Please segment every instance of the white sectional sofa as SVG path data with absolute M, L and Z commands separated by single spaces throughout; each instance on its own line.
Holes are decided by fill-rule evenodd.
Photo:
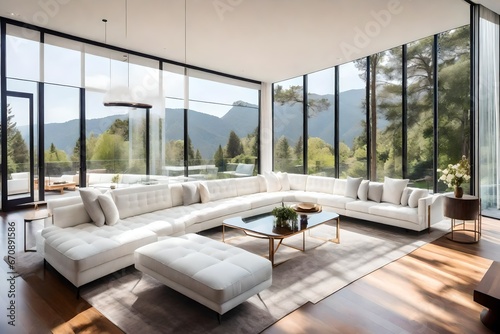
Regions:
M 29 184 L 30 178 L 29 180 L 30 173 L 28 172 L 20 172 L 18 173 L 13 173 L 12 172 L 11 177 L 12 178 L 7 181 L 8 185 L 8 195 L 12 195 L 28 193 L 30 191 Z
M 168 236 L 179 236 L 190 232 L 194 233 L 221 225 L 224 219 L 236 216 L 246 217 L 269 212 L 283 202 L 288 203 L 311 202 L 322 205 L 323 210 L 336 212 L 341 215 L 363 219 L 416 231 L 422 231 L 432 224 L 442 220 L 442 194 L 429 195 L 425 190 L 406 187 L 407 181 L 386 179 L 384 183 L 363 181 L 359 179 L 336 179 L 327 177 L 280 173 L 268 173 L 252 177 L 141 186 L 104 191 L 84 187 L 79 191 L 85 199 L 85 205 L 80 196 L 58 199 L 48 202 L 48 209 L 51 215 L 37 240 L 38 251 L 43 253 L 45 260 L 73 284 L 78 287 L 120 269 L 134 264 L 134 250 Z

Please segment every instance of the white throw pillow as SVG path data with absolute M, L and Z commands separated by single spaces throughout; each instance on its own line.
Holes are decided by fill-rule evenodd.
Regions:
M 401 199 L 404 188 L 408 185 L 409 179 L 395 179 L 387 177 L 384 177 L 383 191 L 382 196 L 382 202 L 388 202 L 394 204 L 401 205 Z
M 105 223 L 105 217 L 98 200 L 98 196 L 102 194 L 98 189 L 94 188 L 80 188 L 79 190 L 82 201 L 85 209 L 91 218 L 94 223 L 98 226 L 103 226 Z
M 205 203 L 210 202 L 210 194 L 207 186 L 204 182 L 200 182 L 198 187 L 199 187 L 200 198 L 202 203 Z
M 428 190 L 424 189 L 414 189 L 410 195 L 408 202 L 408 206 L 412 208 L 414 208 L 418 207 L 418 203 L 419 199 L 427 196 L 428 194 Z
M 119 212 L 116 205 L 108 192 L 107 194 L 102 194 L 98 195 L 98 200 L 103 212 L 105 217 L 105 221 L 106 225 L 112 225 L 116 224 L 119 219 Z
M 347 185 L 347 180 L 345 179 L 335 179 L 334 185 L 333 188 L 333 194 L 336 195 L 340 195 L 345 196 L 346 189 Z
M 265 172 L 264 174 L 265 180 L 266 178 L 267 192 L 275 192 L 280 191 L 282 186 L 281 185 L 280 180 L 279 180 L 277 175 L 273 172 Z
M 190 205 L 196 203 L 200 203 L 201 200 L 199 187 L 198 187 L 197 183 L 192 182 L 182 183 L 183 195 L 183 205 L 185 206 Z
M 414 189 L 410 188 L 406 187 L 403 191 L 401 198 L 401 205 L 404 206 L 408 206 L 408 201 L 411 194 L 413 190 Z
M 371 200 L 380 203 L 382 197 L 383 189 L 383 184 L 381 183 L 369 182 L 368 189 L 368 200 Z
M 369 180 L 363 180 L 360 184 L 358 190 L 357 195 L 359 199 L 363 201 L 367 201 L 368 199 L 368 194 Z
M 358 189 L 363 179 L 361 177 L 357 178 L 353 178 L 348 176 L 346 184 L 345 195 L 347 197 L 355 199 L 357 198 Z
M 290 189 L 290 183 L 288 178 L 288 174 L 285 172 L 279 172 L 278 171 L 277 176 L 280 182 L 281 187 L 281 191 L 289 191 Z

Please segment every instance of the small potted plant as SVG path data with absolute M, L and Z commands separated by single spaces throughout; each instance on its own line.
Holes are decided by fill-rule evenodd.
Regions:
M 271 211 L 272 215 L 276 217 L 275 224 L 276 222 L 276 227 L 290 227 L 296 224 L 298 216 L 297 212 L 291 207 L 283 205 L 280 207 L 276 207 Z
M 110 187 L 111 189 L 115 189 L 116 188 L 116 184 L 120 181 L 119 180 L 120 175 L 118 174 L 117 174 L 113 176 L 111 180 L 112 183 Z

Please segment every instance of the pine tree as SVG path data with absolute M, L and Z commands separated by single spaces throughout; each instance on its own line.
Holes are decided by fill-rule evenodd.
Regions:
M 221 145 L 219 145 L 217 150 L 214 155 L 214 162 L 215 166 L 219 168 L 219 170 L 224 170 L 224 153 L 222 148 Z
M 279 159 L 289 159 L 291 155 L 290 152 L 290 146 L 286 137 L 282 136 L 283 137 L 280 137 L 276 145 L 275 152 L 275 157 Z
M 226 148 L 227 157 L 229 158 L 233 158 L 241 154 L 243 154 L 243 147 L 240 139 L 234 131 L 231 131 L 229 135 L 229 136 Z

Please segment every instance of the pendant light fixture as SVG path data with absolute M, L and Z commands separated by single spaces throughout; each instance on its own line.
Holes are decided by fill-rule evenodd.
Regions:
M 148 109 L 152 108 L 152 105 L 147 103 L 141 102 L 135 100 L 130 87 L 130 59 L 129 55 L 124 54 L 124 61 L 127 60 L 127 85 L 122 85 L 113 87 L 111 81 L 111 56 L 110 59 L 110 87 L 107 93 L 105 94 L 103 104 L 108 107 L 124 107 L 137 108 Z M 128 0 L 125 0 L 125 37 L 128 37 Z M 105 42 L 107 45 L 107 19 L 103 19 L 105 26 Z

